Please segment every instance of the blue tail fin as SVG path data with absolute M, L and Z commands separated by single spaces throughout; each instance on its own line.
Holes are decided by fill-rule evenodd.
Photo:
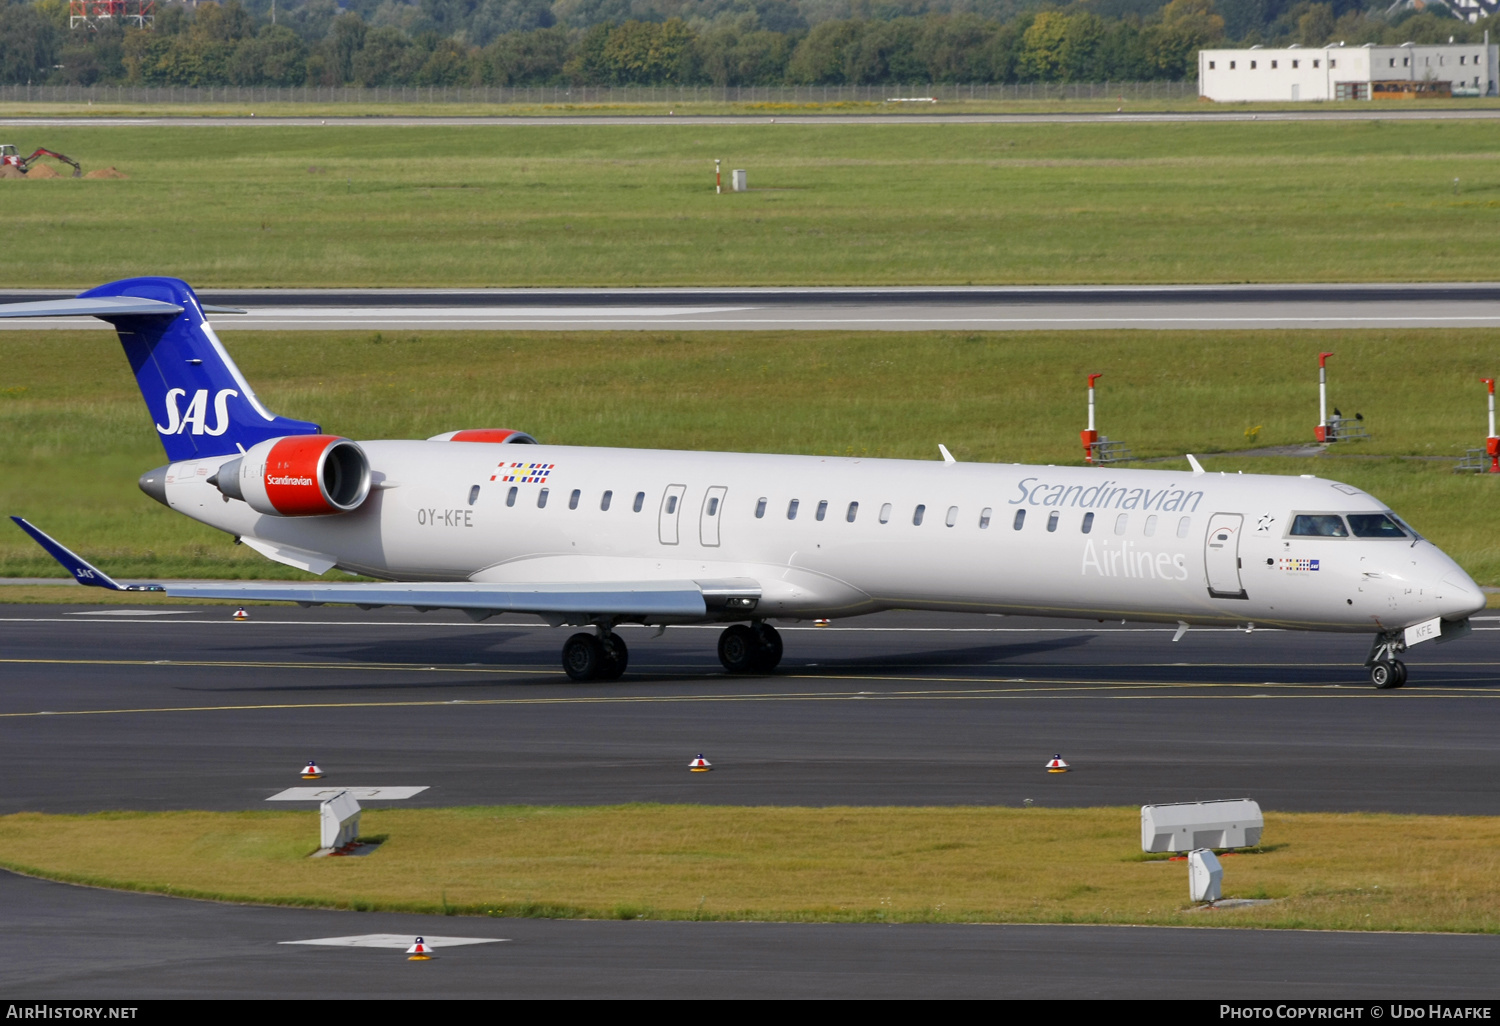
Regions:
M 81 294 L 79 298 L 129 297 L 154 300 L 182 307 L 182 313 L 156 314 L 97 314 L 114 324 L 169 459 L 173 462 L 242 452 L 261 441 L 280 436 L 319 433 L 319 425 L 273 415 L 259 401 L 207 321 L 195 293 L 184 281 L 163 277 L 140 277 L 111 282 Z

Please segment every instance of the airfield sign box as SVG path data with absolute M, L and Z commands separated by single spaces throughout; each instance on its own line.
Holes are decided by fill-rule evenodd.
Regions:
M 1249 799 L 1146 805 L 1141 807 L 1141 837 L 1143 853 L 1185 852 L 1201 849 L 1250 847 L 1259 843 L 1263 828 L 1263 817 L 1259 804 Z

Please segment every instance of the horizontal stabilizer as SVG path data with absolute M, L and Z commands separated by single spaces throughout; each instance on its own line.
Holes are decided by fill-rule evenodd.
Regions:
M 18 516 L 11 516 L 13 521 L 55 559 L 82 585 L 98 587 L 119 591 L 163 591 L 159 585 L 120 585 L 107 575 L 33 525 Z
M 489 613 L 520 612 L 578 618 L 621 616 L 637 618 L 698 619 L 706 617 L 710 607 L 752 609 L 759 599 L 760 587 L 753 580 L 728 582 L 664 581 L 590 583 L 530 583 L 496 584 L 468 582 L 437 583 L 307 584 L 248 583 L 242 584 L 168 584 L 168 596 L 256 601 L 285 601 L 308 605 L 332 603 L 357 605 L 361 607 L 402 606 L 485 611 Z
M 104 318 L 119 316 L 174 316 L 183 312 L 184 306 L 157 300 L 121 296 L 117 297 L 76 298 L 0 305 L 0 318 L 94 316 Z

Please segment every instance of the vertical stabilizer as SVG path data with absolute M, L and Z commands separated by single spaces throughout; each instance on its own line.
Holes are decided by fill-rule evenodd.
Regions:
M 192 288 L 181 280 L 163 277 L 141 277 L 112 282 L 80 294 L 79 300 L 118 297 L 152 300 L 181 307 L 181 313 L 95 313 L 114 324 L 167 455 L 172 462 L 243 452 L 260 441 L 281 436 L 319 433 L 317 424 L 276 416 L 263 406 L 213 331 Z

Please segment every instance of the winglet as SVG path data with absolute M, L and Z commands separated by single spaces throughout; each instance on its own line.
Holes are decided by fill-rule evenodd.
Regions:
M 164 591 L 162 587 L 155 585 L 120 585 L 101 570 L 95 567 L 42 531 L 18 516 L 10 516 L 13 521 L 66 569 L 81 585 L 105 588 L 117 591 Z
M 957 462 L 943 443 L 939 443 L 938 447 L 945 463 L 952 464 Z
M 1207 473 L 1193 454 L 1186 454 L 1186 458 L 1192 469 L 1194 476 L 1199 476 Z

